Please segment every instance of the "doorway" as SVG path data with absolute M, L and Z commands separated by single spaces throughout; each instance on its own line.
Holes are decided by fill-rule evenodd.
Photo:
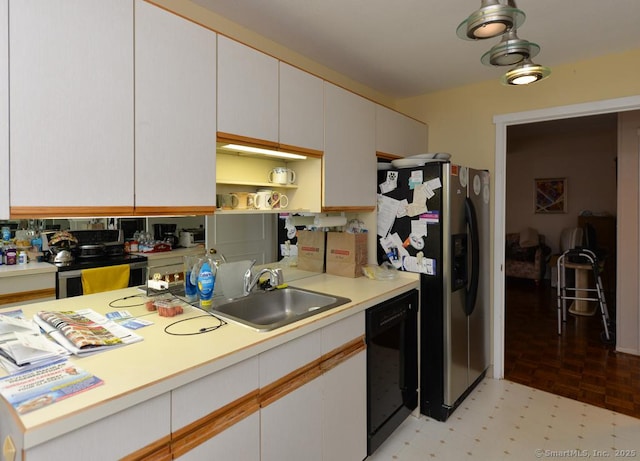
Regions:
M 623 380 L 617 380 L 620 369 L 624 373 L 637 373 L 640 368 L 640 351 L 637 345 L 640 312 L 632 306 L 637 305 L 637 280 L 639 261 L 637 244 L 640 227 L 637 218 L 637 211 L 640 206 L 638 183 L 639 174 L 638 157 L 640 153 L 640 98 L 633 97 L 601 102 L 524 113 L 495 118 L 496 126 L 496 168 L 495 189 L 496 197 L 506 197 L 506 174 L 507 126 L 591 115 L 621 113 L 620 120 L 621 128 L 618 132 L 618 151 L 625 164 L 621 163 L 618 202 L 619 216 L 625 215 L 617 230 L 617 237 L 621 242 L 619 254 L 625 261 L 622 265 L 619 258 L 616 267 L 617 272 L 623 267 L 617 289 L 624 297 L 624 306 L 614 314 L 618 324 L 623 323 L 623 328 L 627 329 L 623 345 L 610 352 L 610 357 L 603 360 L 608 366 L 604 372 L 582 376 L 570 376 L 563 384 L 562 380 L 548 375 L 541 380 L 555 385 L 554 393 L 631 415 L 640 418 L 640 395 Z M 504 263 L 504 234 L 506 227 L 507 201 L 499 198 L 496 202 L 494 245 L 495 262 L 494 269 L 494 377 L 503 379 L 505 362 L 505 281 L 502 271 Z M 551 337 L 547 342 L 556 343 L 556 357 L 564 358 L 573 354 L 569 342 L 576 339 L 569 336 L 574 331 L 566 330 L 561 337 Z M 572 366 L 580 368 L 576 363 L 569 363 L 566 375 L 573 374 Z M 633 286 L 629 286 L 626 280 L 630 274 L 633 279 Z M 586 356 L 593 354 L 593 350 L 581 353 Z M 528 296 L 526 300 L 531 301 L 534 297 Z M 631 354 L 619 354 L 615 352 L 627 352 Z M 547 390 L 544 386 L 532 386 Z M 553 327 L 553 323 L 542 331 Z M 632 336 L 627 335 L 632 328 Z
M 494 307 L 493 320 L 493 377 L 499 379 L 504 378 L 504 364 L 505 292 L 504 268 L 505 250 L 504 245 L 506 206 L 506 175 L 507 126 L 536 122 L 617 112 L 631 111 L 640 109 L 640 96 L 622 98 L 525 112 L 508 114 L 494 117 L 494 122 L 496 126 L 496 144 L 494 184 L 495 202 L 494 227 L 494 258 L 493 281 Z M 617 318 L 619 324 L 620 313 L 618 311 Z

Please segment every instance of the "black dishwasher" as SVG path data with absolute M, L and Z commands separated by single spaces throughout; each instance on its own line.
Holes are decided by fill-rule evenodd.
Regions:
M 367 452 L 370 456 L 407 417 L 418 405 L 418 361 L 417 328 L 418 294 L 417 289 L 406 293 L 366 310 L 367 377 Z

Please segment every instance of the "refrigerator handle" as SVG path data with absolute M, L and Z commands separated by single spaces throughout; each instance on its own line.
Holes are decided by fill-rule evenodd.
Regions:
M 471 245 L 471 260 L 470 283 L 467 289 L 467 293 L 465 307 L 465 312 L 468 316 L 473 312 L 476 303 L 479 283 L 479 268 L 480 264 L 479 257 L 479 232 L 476 211 L 471 199 L 467 197 L 465 200 L 465 217 L 469 230 Z

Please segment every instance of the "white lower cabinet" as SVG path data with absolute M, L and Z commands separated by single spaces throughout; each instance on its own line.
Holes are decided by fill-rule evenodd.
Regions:
M 172 391 L 171 408 L 172 452 L 175 458 L 188 460 L 211 459 L 260 460 L 260 418 L 258 398 L 258 357 L 253 357 L 215 373 L 201 378 Z
M 332 351 L 345 350 L 349 358 L 326 370 L 321 376 L 323 405 L 323 458 L 327 461 L 351 461 L 364 459 L 367 454 L 367 443 L 366 416 L 367 412 L 366 389 L 366 349 L 362 348 L 360 340 L 364 341 L 365 329 L 365 313 L 361 312 L 322 329 L 323 355 L 331 355 Z M 359 351 L 351 354 L 347 351 Z
M 304 461 L 321 461 L 328 458 L 323 457 L 322 416 L 322 383 L 320 379 L 315 379 L 267 406 L 261 409 L 261 461 L 306 460 Z
M 170 395 L 166 393 L 124 410 L 114 415 L 104 418 L 29 449 L 25 451 L 23 459 L 30 461 L 51 461 L 62 460 L 66 461 L 107 460 L 120 459 L 149 445 L 165 439 L 167 447 L 170 435 Z M 160 457 L 155 459 L 168 459 Z

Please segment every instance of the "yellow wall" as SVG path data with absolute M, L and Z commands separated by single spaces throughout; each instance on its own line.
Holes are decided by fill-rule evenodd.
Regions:
M 397 109 L 427 123 L 429 127 L 429 151 L 444 151 L 452 154 L 456 162 L 493 171 L 495 151 L 495 129 L 492 118 L 497 115 L 610 99 L 640 94 L 640 48 L 629 52 L 609 55 L 596 59 L 554 67 L 548 79 L 526 87 L 507 87 L 499 84 L 500 71 L 493 80 L 398 101 L 396 105 Z M 544 65 L 544 49 L 538 60 Z M 482 64 L 470 61 L 469 67 Z

